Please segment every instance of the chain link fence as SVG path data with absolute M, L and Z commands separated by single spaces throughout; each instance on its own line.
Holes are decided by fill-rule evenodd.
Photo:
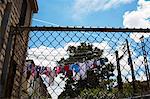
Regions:
M 150 53 L 149 47 L 150 43 L 150 29 L 139 29 L 117 28 L 110 28 L 76 27 L 20 27 L 15 29 L 16 33 L 20 36 L 20 41 L 16 41 L 16 44 L 25 41 L 25 35 L 30 31 L 28 39 L 29 43 L 24 45 L 28 45 L 26 59 L 21 59 L 26 61 L 26 65 L 20 70 L 23 70 L 22 77 L 20 81 L 21 90 L 20 94 L 22 98 L 41 99 L 46 99 L 50 98 L 55 99 L 59 98 L 60 99 L 107 99 L 130 98 L 137 98 L 146 97 L 143 99 L 148 99 L 150 93 L 149 86 L 150 75 L 149 71 Z M 21 45 L 16 52 L 21 53 Z

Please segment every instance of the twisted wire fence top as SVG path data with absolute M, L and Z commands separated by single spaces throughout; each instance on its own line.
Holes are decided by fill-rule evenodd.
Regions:
M 120 28 L 122 27 L 118 28 L 115 28 L 111 27 L 113 28 L 107 27 L 109 28 L 105 27 L 106 28 L 102 27 L 92 27 L 86 26 L 88 27 L 80 26 L 65 26 L 53 27 L 55 26 L 47 27 L 43 26 L 43 27 L 36 26 L 34 27 L 12 27 L 15 29 L 20 30 L 24 30 L 37 31 L 35 30 L 42 31 L 79 31 L 94 32 L 150 32 L 150 29 L 148 28 L 145 29 L 141 28 Z

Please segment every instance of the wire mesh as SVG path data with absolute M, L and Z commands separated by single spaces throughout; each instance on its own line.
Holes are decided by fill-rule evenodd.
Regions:
M 56 99 L 68 99 L 73 98 L 80 99 L 103 99 L 134 98 L 149 97 L 150 90 L 149 85 L 150 75 L 149 71 L 150 53 L 149 47 L 150 41 L 149 29 L 133 29 L 111 28 L 88 28 L 80 27 L 82 28 L 74 27 L 36 27 L 28 28 L 18 28 L 17 32 L 21 38 L 19 40 L 25 40 L 24 35 L 28 35 L 26 34 L 29 30 L 30 32 L 28 39 L 28 45 L 26 59 L 26 63 L 22 70 L 23 70 L 22 79 L 20 82 L 20 85 L 22 90 L 20 93 L 22 98 L 27 97 L 34 99 L 45 99 L 51 98 Z M 16 51 L 19 53 L 22 46 Z M 15 43 L 19 43 L 19 41 Z

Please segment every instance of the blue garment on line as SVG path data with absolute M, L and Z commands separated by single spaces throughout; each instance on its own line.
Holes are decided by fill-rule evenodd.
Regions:
M 75 64 L 72 64 L 71 66 L 71 70 L 74 70 L 77 74 L 80 70 L 79 65 Z

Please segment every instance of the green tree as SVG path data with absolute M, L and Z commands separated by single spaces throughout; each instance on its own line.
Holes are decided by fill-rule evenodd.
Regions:
M 86 72 L 87 76 L 87 78 L 85 79 L 81 79 L 78 81 L 73 81 L 71 77 L 66 81 L 65 90 L 59 97 L 60 99 L 64 99 L 64 97 L 69 97 L 71 98 L 80 96 L 81 91 L 83 93 L 84 91 L 82 90 L 88 89 L 101 88 L 101 90 L 111 90 L 111 86 L 110 86 L 113 81 L 114 80 L 109 78 L 112 76 L 114 76 L 113 72 L 115 68 L 114 69 L 114 65 L 110 62 L 107 61 L 109 60 L 105 57 L 106 58 L 102 58 L 103 52 L 104 51 L 96 47 L 93 47 L 93 45 L 88 43 L 81 43 L 80 45 L 76 47 L 74 46 L 69 46 L 67 50 L 69 55 L 69 58 L 66 59 L 62 58 L 59 62 L 58 60 L 58 64 L 71 64 L 77 62 L 83 62 L 87 60 L 94 59 L 98 60 L 99 59 L 102 63 L 104 65 L 97 66 L 97 68 L 98 69 L 94 70 L 91 69 Z M 107 63 L 107 64 L 104 63 L 108 62 Z

